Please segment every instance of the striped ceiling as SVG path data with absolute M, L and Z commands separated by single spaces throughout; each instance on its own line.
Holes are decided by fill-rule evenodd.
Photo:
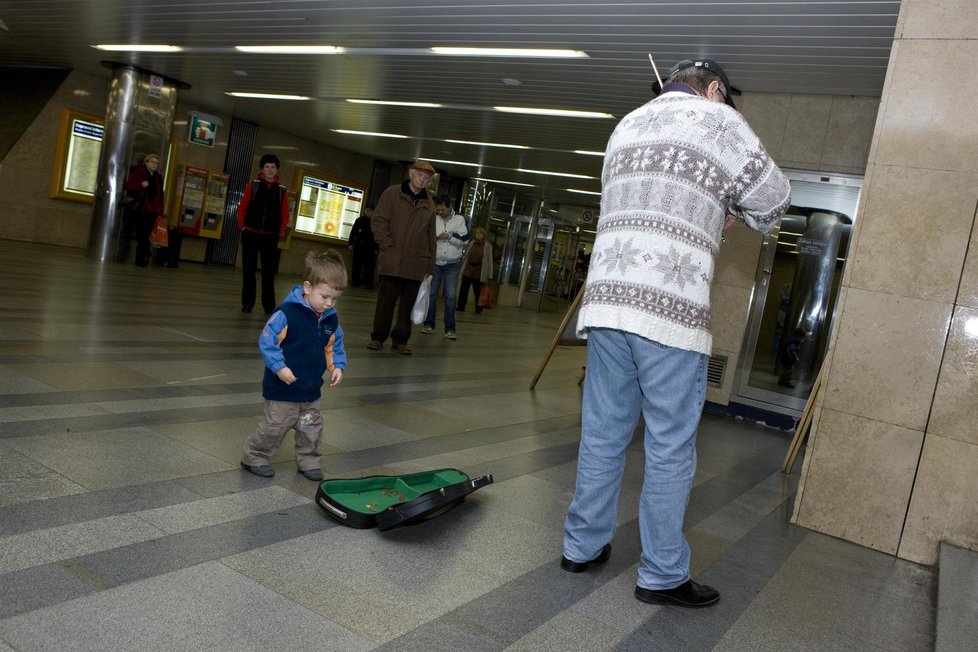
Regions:
M 607 112 L 619 117 L 650 99 L 653 74 L 646 55 L 651 52 L 662 70 L 683 58 L 710 56 L 723 64 L 734 86 L 745 92 L 784 92 L 880 96 L 899 8 L 899 1 L 664 1 L 420 0 L 238 0 L 25 0 L 0 3 L 0 61 L 3 65 L 65 66 L 108 78 L 102 60 L 126 61 L 191 84 L 180 98 L 198 108 L 225 113 L 348 150 L 391 161 L 423 157 L 480 164 L 482 169 L 443 162 L 436 166 L 456 176 L 480 176 L 543 185 L 551 198 L 564 187 L 598 190 L 597 180 L 559 178 L 516 169 L 544 170 L 598 177 L 601 158 L 571 153 L 575 150 L 602 150 L 616 120 L 517 115 L 491 111 L 495 104 Z M 587 52 L 587 58 L 559 59 L 436 56 L 428 47 L 447 46 L 572 49 Z M 276 55 L 238 52 L 234 45 L 334 45 L 347 49 L 340 55 Z M 167 44 L 183 47 L 182 52 L 163 54 L 104 52 L 90 46 L 109 43 Z M 227 92 L 282 93 L 314 98 L 303 102 L 233 98 Z M 347 103 L 347 98 L 440 103 L 440 108 L 397 107 Z M 406 140 L 339 134 L 333 128 L 410 135 Z M 530 149 L 508 149 L 450 143 L 446 139 L 515 144 Z M 563 196 L 566 201 L 581 202 L 585 196 Z

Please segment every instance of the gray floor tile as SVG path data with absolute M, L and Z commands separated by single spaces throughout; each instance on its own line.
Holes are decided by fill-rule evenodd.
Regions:
M 51 498 L 84 492 L 85 488 L 33 459 L 13 449 L 8 445 L 0 441 L 0 515 L 4 514 L 3 507 L 40 499 Z M 0 519 L 0 537 L 15 522 L 9 517 Z
M 935 650 L 939 652 L 948 652 L 967 649 L 978 641 L 978 571 L 978 556 L 972 551 L 942 542 L 940 550 L 939 592 Z
M 368 650 L 372 645 L 362 639 L 216 562 L 212 562 L 97 594 L 0 622 L 0 635 L 18 649 L 64 649 L 102 651 L 108 649 L 200 649 L 227 650 L 256 649 L 341 650 Z
M 136 513 L 139 519 L 153 525 L 163 533 L 170 534 L 188 531 L 236 520 L 267 512 L 291 508 L 300 505 L 308 504 L 309 500 L 279 486 L 271 486 L 234 494 L 148 510 Z

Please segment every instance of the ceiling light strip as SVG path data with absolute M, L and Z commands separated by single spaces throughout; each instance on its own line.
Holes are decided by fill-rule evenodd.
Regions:
M 438 108 L 443 105 L 436 103 L 420 102 L 398 101 L 373 100 L 355 99 L 348 99 L 345 101 L 352 103 L 361 104 L 380 105 L 401 106 L 427 108 Z
M 307 96 L 280 94 L 254 93 L 249 92 L 227 92 L 226 94 L 234 97 L 250 99 L 262 99 L 279 100 L 302 101 L 313 99 Z
M 445 139 L 444 142 L 469 145 L 503 148 L 518 149 L 525 150 L 530 149 L 528 146 L 496 143 L 473 141 L 450 139 Z
M 271 54 L 340 54 L 344 52 L 344 48 L 328 45 L 263 45 L 261 46 L 235 46 L 235 50 L 248 53 Z
M 536 174 L 563 177 L 582 179 L 596 179 L 596 177 L 586 175 L 548 171 L 521 168 L 516 170 L 523 173 Z
M 551 116 L 560 117 L 571 117 L 601 119 L 611 119 L 616 117 L 610 113 L 587 111 L 524 107 L 498 106 L 494 106 L 493 110 L 510 113 Z
M 181 46 L 166 45 L 140 44 L 98 44 L 91 47 L 105 51 L 136 52 L 172 53 L 184 51 Z
M 388 133 L 363 131 L 339 129 L 332 129 L 331 131 L 343 134 L 373 137 L 393 138 L 400 139 L 406 139 L 411 137 L 405 135 Z
M 540 58 L 589 58 L 588 53 L 578 50 L 554 49 L 497 48 L 456 47 L 442 46 L 436 46 L 429 49 L 436 54 L 452 56 L 515 57 Z

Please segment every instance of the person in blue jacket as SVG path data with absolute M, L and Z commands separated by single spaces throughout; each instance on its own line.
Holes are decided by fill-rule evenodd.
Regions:
M 259 337 L 259 346 L 265 365 L 263 383 L 264 417 L 252 435 L 246 440 L 241 465 L 248 472 L 263 477 L 273 477 L 275 472 L 268 462 L 281 445 L 289 429 L 295 430 L 295 458 L 298 471 L 309 480 L 322 481 L 324 477 L 317 448 L 322 433 L 323 421 L 319 406 L 324 372 L 330 375 L 329 387 L 340 385 L 347 360 L 335 304 L 347 284 L 346 267 L 339 254 L 331 250 L 324 252 L 310 252 L 306 257 L 303 283 L 294 287 L 286 298 L 271 314 Z

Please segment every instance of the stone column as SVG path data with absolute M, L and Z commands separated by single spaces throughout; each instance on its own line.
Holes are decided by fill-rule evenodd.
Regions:
M 854 231 L 849 268 L 843 281 L 843 312 L 833 343 L 795 505 L 795 519 L 798 524 L 918 562 L 933 565 L 942 539 L 974 550 L 978 545 L 978 398 L 978 234 L 975 225 L 978 202 L 978 123 L 974 120 L 978 83 L 978 3 L 973 0 L 903 0 Z

